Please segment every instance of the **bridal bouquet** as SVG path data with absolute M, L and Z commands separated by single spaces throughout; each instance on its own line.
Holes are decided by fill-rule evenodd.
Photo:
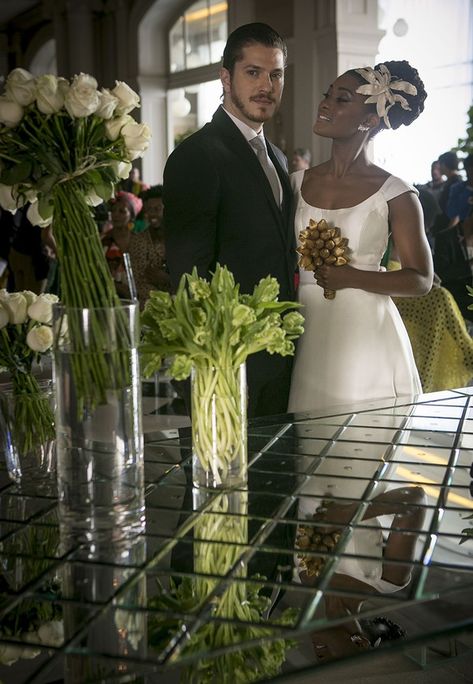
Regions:
M 42 356 L 49 353 L 53 339 L 51 327 L 52 313 L 52 304 L 58 301 L 57 296 L 50 294 L 37 295 L 29 291 L 9 293 L 5 290 L 0 290 L 0 366 L 9 372 L 12 387 L 14 412 L 10 426 L 16 447 L 22 453 L 27 453 L 37 444 L 43 444 L 54 438 L 54 416 L 48 398 L 42 394 L 38 381 L 32 371 L 33 363 L 40 361 Z
M 139 97 L 126 83 L 117 81 L 113 89 L 99 88 L 93 76 L 81 73 L 70 80 L 52 75 L 33 76 L 25 69 L 14 69 L 6 79 L 4 95 L 0 96 L 0 206 L 12 212 L 28 205 L 27 216 L 31 223 L 44 227 L 52 224 L 60 270 L 62 304 L 71 309 L 118 306 L 119 302 L 91 208 L 113 197 L 115 184 L 128 176 L 133 160 L 143 155 L 149 144 L 151 134 L 147 124 L 136 122 L 129 113 L 140 105 Z M 99 353 L 94 360 L 93 385 L 84 388 L 84 393 L 95 396 L 95 403 L 104 403 L 109 368 Z M 75 359 L 76 379 L 84 377 L 91 360 Z M 101 348 L 100 338 L 101 332 L 96 324 L 91 331 L 97 338 L 97 349 Z M 71 318 L 68 325 L 73 333 L 74 322 Z
M 310 219 L 307 227 L 299 233 L 299 245 L 296 250 L 300 254 L 299 265 L 304 270 L 314 271 L 319 267 L 325 264 L 336 266 L 340 266 L 349 263 L 350 259 L 348 255 L 348 239 L 341 236 L 340 229 L 337 227 L 330 228 L 326 221 L 323 219 L 318 222 Z M 336 291 L 324 288 L 324 297 L 327 299 L 334 299 Z

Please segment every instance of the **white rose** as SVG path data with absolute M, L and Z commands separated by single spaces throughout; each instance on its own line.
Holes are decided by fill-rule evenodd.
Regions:
M 52 222 L 53 218 L 52 213 L 52 207 L 51 210 L 51 215 L 44 217 L 39 213 L 38 202 L 32 202 L 27 211 L 27 217 L 32 225 L 36 225 L 41 227 L 45 227 L 49 226 Z
M 11 128 L 17 125 L 21 120 L 23 116 L 23 108 L 16 102 L 10 99 L 5 95 L 0 95 L 0 122 Z
M 131 116 L 127 114 L 122 116 L 113 118 L 105 122 L 105 127 L 107 138 L 112 141 L 116 141 L 119 136 L 122 128 L 129 123 L 134 121 Z
M 52 347 L 53 339 L 53 335 L 51 327 L 47 325 L 41 325 L 31 329 L 26 336 L 26 343 L 33 351 L 43 353 Z
M 135 108 L 140 107 L 140 99 L 137 93 L 130 88 L 124 81 L 115 81 L 116 85 L 111 92 L 118 100 L 118 104 L 116 110 L 118 114 L 127 114 Z
M 3 306 L 7 309 L 9 316 L 9 322 L 12 324 L 22 324 L 26 321 L 27 315 L 27 299 L 22 293 L 18 292 L 9 293 L 8 298 L 2 299 Z
M 58 302 L 59 298 L 55 295 L 50 293 L 40 294 L 28 307 L 27 313 L 30 318 L 41 323 L 51 324 L 52 320 L 52 305 Z
M 119 100 L 107 89 L 102 88 L 101 92 L 99 94 L 99 105 L 95 113 L 99 117 L 106 120 L 111 119 L 117 107 Z
M 131 162 L 113 161 L 110 165 L 118 178 L 123 179 L 128 179 L 132 166 Z
M 74 77 L 65 97 L 65 106 L 69 114 L 73 117 L 81 118 L 93 114 L 97 109 L 99 105 L 99 94 L 97 90 L 97 81 L 92 76 L 82 73 Z
M 2 305 L 0 305 L 0 329 L 4 328 L 9 322 L 9 314 L 6 308 Z
M 11 71 L 7 78 L 5 89 L 8 96 L 17 103 L 22 106 L 27 106 L 36 100 L 36 83 L 32 74 L 26 70 L 21 68 L 16 68 Z
M 9 186 L 0 184 L 0 206 L 4 209 L 14 214 L 17 210 L 18 206 L 17 201 L 13 195 L 14 186 Z
M 90 190 L 84 198 L 88 206 L 96 207 L 103 203 L 104 200 L 93 190 Z
M 124 139 L 130 161 L 142 156 L 148 147 L 151 136 L 151 131 L 149 127 L 146 123 L 139 124 L 133 121 L 128 123 L 122 128 L 121 133 Z
M 36 78 L 37 90 L 36 104 L 39 110 L 45 114 L 52 114 L 61 110 L 64 105 L 64 95 L 59 86 L 57 77 L 50 74 L 46 74 Z
M 59 620 L 54 620 L 45 623 L 38 628 L 38 636 L 43 643 L 49 646 L 58 647 L 62 645 L 64 638 L 64 631 L 63 622 Z
M 27 301 L 27 305 L 28 307 L 32 304 L 37 300 L 38 296 L 37 294 L 29 290 L 23 290 L 22 293 L 25 297 Z

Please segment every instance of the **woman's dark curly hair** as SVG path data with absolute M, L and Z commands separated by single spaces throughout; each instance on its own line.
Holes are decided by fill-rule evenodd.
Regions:
M 396 129 L 403 125 L 409 126 L 421 113 L 424 109 L 424 102 L 427 96 L 424 84 L 419 75 L 418 71 L 405 60 L 400 61 L 387 61 L 376 65 L 373 69 L 378 70 L 382 63 L 390 72 L 392 81 L 399 80 L 406 81 L 416 87 L 417 91 L 417 95 L 410 95 L 402 91 L 392 91 L 398 93 L 406 99 L 411 109 L 410 111 L 403 109 L 399 103 L 395 103 L 395 105 L 389 109 L 388 118 L 392 129 Z M 356 77 L 360 82 L 360 84 L 366 84 L 365 79 L 355 70 L 353 69 L 349 72 Z M 377 130 L 387 128 L 383 119 L 381 119 Z M 370 104 L 374 111 L 376 111 L 376 104 Z

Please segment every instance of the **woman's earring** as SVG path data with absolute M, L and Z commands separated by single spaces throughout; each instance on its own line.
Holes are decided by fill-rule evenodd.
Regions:
M 366 125 L 360 124 L 358 127 L 358 131 L 362 132 L 366 132 L 370 130 L 370 127 Z

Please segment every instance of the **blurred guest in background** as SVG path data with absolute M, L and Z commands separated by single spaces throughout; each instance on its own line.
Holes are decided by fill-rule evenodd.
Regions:
M 292 159 L 292 171 L 303 170 L 310 168 L 312 155 L 309 149 L 305 148 L 295 148 Z
M 142 210 L 142 200 L 132 193 L 119 190 L 110 202 L 112 227 L 101 235 L 104 251 L 116 288 L 117 293 L 122 299 L 131 297 L 130 282 L 131 274 L 126 271 L 123 255 L 129 252 L 130 237 L 137 214 Z
M 135 281 L 140 308 L 143 308 L 145 303 L 149 296 L 150 290 L 154 289 L 171 291 L 170 280 L 166 265 L 163 218 L 163 185 L 155 185 L 140 195 L 143 202 L 143 210 L 145 229 L 138 233 L 132 233 L 130 237 L 129 250 L 132 270 Z

